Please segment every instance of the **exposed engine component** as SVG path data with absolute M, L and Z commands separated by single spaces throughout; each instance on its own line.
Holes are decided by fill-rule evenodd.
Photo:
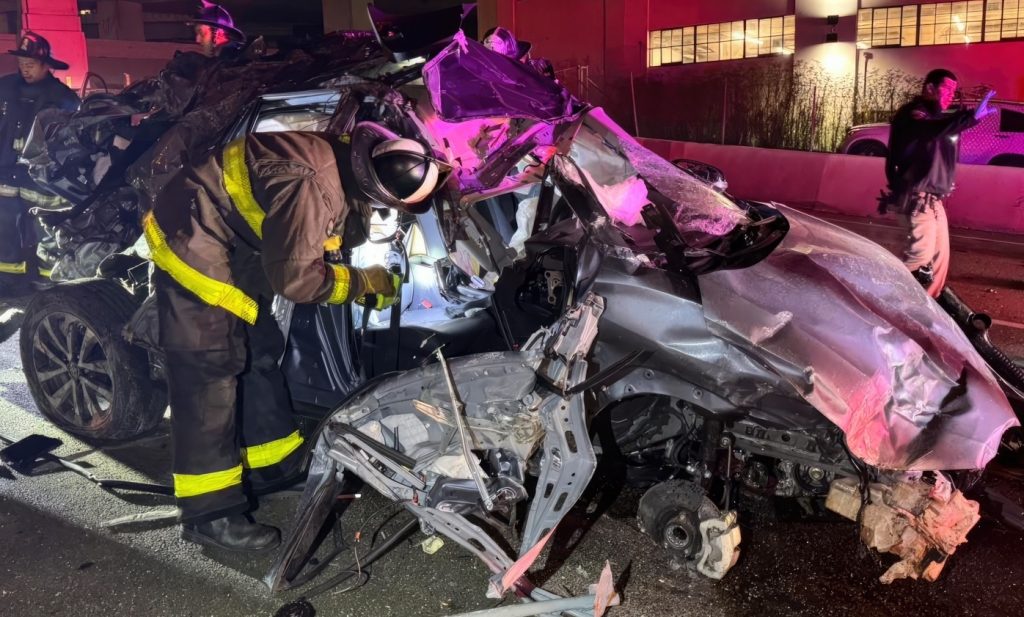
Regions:
M 544 273 L 547 284 L 547 300 L 549 305 L 556 306 L 560 303 L 559 290 L 563 285 L 563 276 L 562 272 L 549 270 Z
M 980 519 L 978 502 L 968 499 L 940 473 L 933 484 L 921 478 L 897 479 L 887 483 L 870 483 L 865 501 L 860 494 L 860 483 L 855 478 L 842 478 L 832 483 L 826 503 L 827 508 L 851 520 L 860 521 L 862 541 L 870 548 L 896 555 L 902 559 L 890 567 L 880 578 L 881 583 L 887 584 L 901 578 L 924 579 L 930 582 L 935 581 L 943 569 L 947 559 L 966 538 L 968 533 Z
M 714 416 L 689 403 L 664 397 L 651 397 L 627 402 L 612 411 L 612 426 L 629 467 L 630 480 L 649 483 L 665 477 L 665 472 L 676 476 L 680 471 L 692 480 L 704 483 L 714 475 L 724 480 L 738 479 L 743 489 L 759 494 L 791 498 L 824 496 L 836 475 L 853 475 L 838 437 L 838 429 L 784 430 L 764 427 L 749 419 L 726 423 L 708 419 Z
M 647 491 L 640 501 L 638 513 L 638 522 L 641 529 L 657 543 L 670 552 L 680 565 L 688 565 L 709 578 L 720 580 L 738 560 L 741 535 L 735 511 L 723 513 L 706 495 L 700 485 L 684 480 L 671 480 L 656 485 Z

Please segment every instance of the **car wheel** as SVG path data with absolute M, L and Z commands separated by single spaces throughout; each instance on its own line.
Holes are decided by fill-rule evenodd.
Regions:
M 152 429 L 162 418 L 166 405 L 165 389 L 150 379 L 148 357 L 144 350 L 128 343 L 122 336 L 122 329 L 137 308 L 137 303 L 123 287 L 106 279 L 63 284 L 37 294 L 27 308 L 20 335 L 21 357 L 29 389 L 41 413 L 61 429 L 78 436 L 99 440 L 127 440 Z
M 884 143 L 874 140 L 867 139 L 865 140 L 857 141 L 848 148 L 847 153 L 853 155 L 877 157 L 884 157 L 888 155 L 888 150 Z
M 988 164 L 995 166 L 1016 167 L 1024 167 L 1024 155 L 1003 154 L 993 158 Z
M 650 488 L 640 500 L 637 516 L 640 529 L 649 535 L 654 542 L 667 550 L 672 554 L 685 560 L 693 560 L 699 552 L 702 542 L 699 530 L 700 521 L 698 512 L 705 498 L 704 492 L 699 485 L 679 479 L 659 483 Z

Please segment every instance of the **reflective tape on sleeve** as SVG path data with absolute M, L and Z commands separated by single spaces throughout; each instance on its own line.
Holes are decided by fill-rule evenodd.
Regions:
M 22 199 L 44 209 L 55 209 L 70 206 L 69 202 L 58 196 L 44 193 L 25 188 L 21 188 L 18 193 Z
M 209 305 L 221 307 L 250 324 L 255 324 L 258 313 L 258 305 L 256 301 L 234 286 L 207 276 L 190 266 L 183 260 L 168 246 L 163 232 L 158 225 L 152 212 L 148 212 L 143 219 L 143 231 L 155 265 L 168 274 L 180 285 L 194 294 Z
M 257 202 L 252 192 L 250 180 L 245 160 L 245 137 L 232 142 L 225 147 L 223 154 L 224 186 L 236 208 L 258 238 L 262 239 L 262 226 L 265 214 Z
M 329 264 L 334 274 L 334 281 L 331 295 L 326 302 L 329 304 L 342 304 L 348 301 L 351 287 L 351 272 L 349 268 L 345 266 L 334 264 Z

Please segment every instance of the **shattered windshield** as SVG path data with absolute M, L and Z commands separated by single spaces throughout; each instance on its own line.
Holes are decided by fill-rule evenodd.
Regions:
M 641 224 L 641 209 L 650 202 L 650 190 L 655 191 L 669 200 L 672 217 L 684 240 L 698 244 L 709 236 L 725 236 L 738 226 L 751 223 L 745 211 L 727 197 L 715 191 L 644 147 L 621 129 L 599 108 L 588 113 L 573 143 L 570 156 L 586 176 L 592 189 L 606 212 L 619 226 L 630 227 Z

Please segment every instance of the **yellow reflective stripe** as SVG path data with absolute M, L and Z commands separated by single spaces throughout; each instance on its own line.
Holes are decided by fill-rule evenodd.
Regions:
M 245 466 L 251 469 L 266 467 L 279 463 L 301 446 L 304 441 L 297 430 L 286 437 L 263 444 L 249 447 L 242 449 L 242 456 Z
M 6 185 L 0 185 L 0 197 L 17 197 L 20 192 L 19 188 Z
M 183 287 L 193 293 L 208 304 L 222 308 L 251 324 L 255 324 L 258 314 L 258 303 L 238 288 L 207 276 L 190 266 L 174 253 L 167 243 L 163 232 L 159 227 L 152 212 L 148 212 L 143 219 L 143 229 L 145 238 L 150 248 L 153 262 Z
M 0 262 L 0 273 L 15 274 L 25 274 L 27 271 L 27 263 L 23 261 L 23 262 L 14 263 L 10 262 Z
M 20 194 L 21 198 L 31 202 L 39 206 L 48 207 L 54 207 L 67 203 L 61 197 L 39 192 L 25 188 L 20 188 Z
M 51 269 L 39 268 L 38 273 L 42 276 L 47 278 L 51 278 L 52 274 L 52 270 Z
M 266 215 L 253 196 L 247 167 L 245 161 L 245 138 L 243 137 L 228 144 L 223 152 L 224 186 L 236 208 L 254 232 L 258 238 L 262 239 L 262 223 Z
M 332 304 L 341 304 L 348 301 L 351 284 L 351 276 L 350 269 L 345 266 L 334 264 L 329 264 L 334 274 L 334 282 L 331 295 L 326 302 Z
M 175 497 L 180 498 L 192 497 L 207 494 L 242 484 L 243 465 L 239 464 L 235 467 L 226 470 L 202 474 L 191 475 L 187 474 L 173 474 Z

